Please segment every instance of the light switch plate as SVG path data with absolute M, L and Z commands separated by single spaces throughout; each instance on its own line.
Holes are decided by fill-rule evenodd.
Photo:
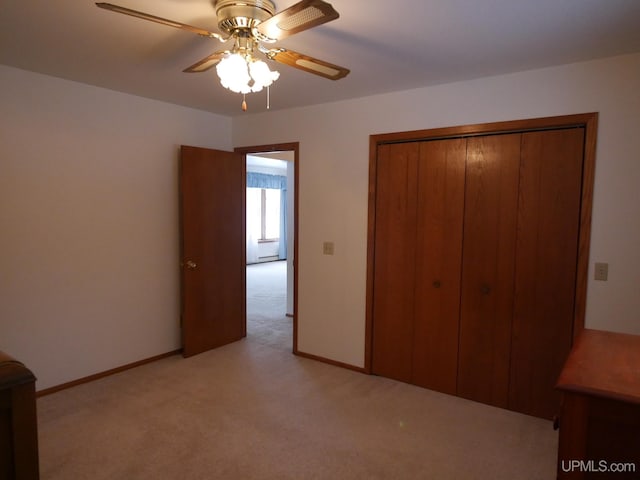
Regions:
M 600 281 L 607 281 L 608 277 L 608 263 L 595 263 L 595 272 L 594 279 Z

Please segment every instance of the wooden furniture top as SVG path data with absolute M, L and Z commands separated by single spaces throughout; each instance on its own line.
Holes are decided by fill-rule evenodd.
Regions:
M 560 390 L 623 401 L 640 405 L 640 336 L 588 329 L 584 329 L 582 333 L 577 338 L 560 375 L 557 386 Z
M 26 368 L 23 364 L 19 362 L 0 350 L 0 390 L 11 388 L 18 385 L 35 381 L 35 378 L 32 372 Z

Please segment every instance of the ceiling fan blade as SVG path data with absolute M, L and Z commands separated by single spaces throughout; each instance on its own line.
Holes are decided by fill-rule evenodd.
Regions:
M 267 57 L 278 62 L 333 80 L 341 79 L 349 74 L 350 70 L 340 66 L 336 65 L 308 56 L 289 50 L 280 48 L 267 51 Z
M 228 52 L 226 51 L 217 51 L 194 64 L 182 71 L 188 73 L 199 73 L 204 72 L 208 70 L 217 64 Z
M 321 0 L 303 0 L 299 2 L 259 24 L 256 29 L 259 33 L 272 40 L 278 40 L 336 19 L 340 16 L 332 5 Z
M 111 11 L 128 15 L 142 19 L 184 30 L 203 36 L 217 39 L 222 42 L 228 41 L 228 37 L 223 37 L 222 35 L 189 25 L 148 14 L 109 3 L 97 2 L 95 6 Z

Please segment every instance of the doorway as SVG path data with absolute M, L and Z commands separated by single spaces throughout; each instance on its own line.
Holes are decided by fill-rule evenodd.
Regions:
M 247 177 L 246 186 L 246 331 L 250 340 L 275 348 L 297 352 L 296 292 L 297 278 L 297 211 L 298 143 L 239 148 L 234 151 L 244 155 Z

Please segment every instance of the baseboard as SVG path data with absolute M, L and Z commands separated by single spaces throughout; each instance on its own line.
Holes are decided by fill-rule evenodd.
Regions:
M 179 354 L 183 351 L 179 349 L 138 361 L 112 369 L 75 380 L 52 387 L 37 391 L 35 396 L 40 397 L 52 394 L 60 391 L 103 378 L 140 366 Z M 361 373 L 368 373 L 365 368 L 333 360 L 323 357 L 295 350 L 293 353 L 297 356 L 308 359 L 320 362 Z
M 327 358 L 306 353 L 299 351 L 294 351 L 295 355 L 300 357 L 309 359 L 317 361 L 342 368 L 354 371 L 361 373 L 367 373 L 366 369 L 362 367 L 358 367 L 353 365 L 329 359 Z
M 180 349 L 148 358 L 102 372 L 85 377 L 69 382 L 42 390 L 36 392 L 36 396 L 40 397 L 48 395 L 73 387 L 125 371 L 136 367 L 179 354 L 183 351 Z

